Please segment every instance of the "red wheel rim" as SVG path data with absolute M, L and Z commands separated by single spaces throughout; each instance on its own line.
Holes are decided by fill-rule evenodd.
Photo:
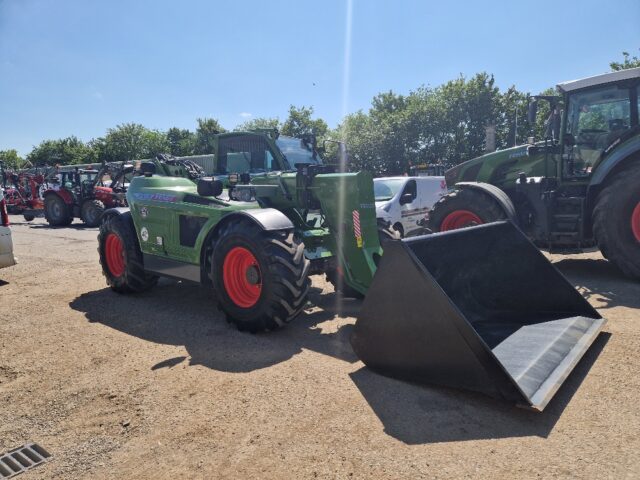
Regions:
M 105 243 L 105 251 L 106 263 L 110 273 L 115 277 L 119 277 L 123 275 L 125 270 L 124 249 L 123 244 L 119 236 L 113 233 L 108 233 Z
M 228 252 L 225 258 L 223 265 L 223 281 L 226 292 L 232 301 L 238 306 L 242 308 L 249 308 L 255 305 L 258 301 L 260 297 L 262 289 L 261 276 L 260 269 L 256 258 L 248 249 L 241 247 L 235 247 Z
M 445 231 L 457 229 L 475 225 L 483 224 L 484 223 L 477 215 L 470 211 L 466 210 L 456 210 L 445 217 L 441 225 L 441 231 Z
M 640 201 L 634 209 L 631 216 L 631 225 L 632 231 L 635 237 L 636 241 L 640 243 Z

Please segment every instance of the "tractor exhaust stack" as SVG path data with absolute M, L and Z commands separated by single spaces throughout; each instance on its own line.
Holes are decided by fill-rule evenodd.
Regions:
M 489 224 L 393 242 L 387 246 L 358 318 L 351 341 L 356 354 L 369 367 L 385 375 L 406 380 L 472 390 L 537 410 L 542 411 L 599 334 L 605 321 L 521 232 L 508 221 Z

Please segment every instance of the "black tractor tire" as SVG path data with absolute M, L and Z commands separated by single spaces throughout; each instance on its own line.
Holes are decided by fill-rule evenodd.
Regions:
M 130 293 L 146 291 L 157 283 L 157 276 L 148 273 L 144 270 L 142 254 L 131 215 L 127 213 L 119 216 L 111 215 L 104 218 L 100 226 L 98 241 L 99 245 L 98 250 L 100 262 L 104 276 L 111 289 L 119 293 Z
M 497 201 L 487 194 L 475 189 L 463 188 L 452 192 L 442 197 L 433 207 L 429 215 L 428 228 L 432 233 L 498 221 L 507 219 L 507 215 Z
M 310 262 L 304 255 L 304 244 L 295 238 L 292 230 L 265 231 L 250 220 L 236 220 L 228 222 L 221 226 L 213 245 L 211 278 L 220 308 L 225 314 L 228 321 L 236 326 L 238 330 L 254 333 L 274 330 L 284 326 L 300 314 L 306 305 L 310 282 L 309 276 Z
M 629 277 L 640 280 L 640 187 L 640 163 L 635 163 L 612 177 L 599 195 L 593 213 L 593 230 L 598 246 L 604 257 Z M 635 221 L 636 234 L 632 226 L 634 221 Z
M 73 220 L 73 216 L 70 208 L 61 197 L 56 194 L 48 194 L 44 200 L 44 207 L 45 217 L 50 226 L 68 226 Z
M 93 228 L 97 227 L 100 225 L 102 217 L 105 211 L 105 207 L 102 201 L 95 199 L 90 200 L 86 200 L 82 203 L 80 213 L 81 218 L 86 226 Z
M 35 218 L 35 216 L 30 214 L 24 214 L 23 216 L 25 220 L 25 221 L 29 222 L 34 220 Z

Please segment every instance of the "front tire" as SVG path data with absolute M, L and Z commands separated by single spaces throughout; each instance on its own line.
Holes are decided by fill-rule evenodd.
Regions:
M 81 206 L 81 217 L 84 223 L 89 227 L 94 228 L 99 226 L 104 212 L 105 208 L 104 204 L 100 200 L 94 199 L 84 201 Z
M 72 223 L 73 217 L 71 213 L 71 208 L 64 201 L 61 197 L 56 194 L 50 194 L 45 197 L 44 203 L 45 217 L 50 226 L 66 226 Z
M 98 250 L 101 266 L 108 285 L 115 291 L 119 293 L 125 293 L 140 292 L 148 289 L 156 284 L 157 277 L 147 273 L 144 269 L 141 251 L 130 214 L 125 214 L 120 216 L 110 215 L 102 220 L 98 237 L 99 246 Z
M 34 220 L 36 216 L 28 214 L 24 214 L 23 216 L 25 220 L 25 221 L 29 222 Z
M 433 232 L 447 231 L 506 219 L 506 215 L 498 203 L 488 195 L 480 191 L 469 188 L 464 188 L 452 192 L 442 197 L 433 207 L 429 215 L 428 228 Z
M 309 273 L 310 261 L 304 257 L 304 245 L 295 238 L 292 231 L 265 231 L 251 221 L 235 220 L 222 226 L 214 245 L 212 261 L 212 281 L 221 308 L 229 322 L 234 324 L 240 331 L 257 332 L 274 330 L 284 326 L 301 313 L 305 306 L 310 285 Z
M 615 175 L 599 195 L 593 214 L 593 231 L 599 248 L 604 256 L 625 274 L 633 279 L 640 279 L 640 188 L 640 164 L 636 163 Z

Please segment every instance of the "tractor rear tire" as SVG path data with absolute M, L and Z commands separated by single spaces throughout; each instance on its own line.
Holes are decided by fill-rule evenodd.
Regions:
M 82 219 L 86 226 L 93 228 L 98 227 L 101 222 L 102 216 L 105 210 L 105 207 L 102 201 L 95 199 L 91 200 L 86 200 L 82 203 L 81 208 L 80 215 Z
M 463 188 L 452 192 L 442 197 L 433 207 L 429 215 L 428 228 L 433 232 L 439 232 L 499 221 L 507 218 L 505 212 L 495 200 L 483 192 L 469 188 Z
M 115 291 L 119 293 L 128 293 L 141 292 L 150 288 L 157 283 L 157 277 L 148 273 L 144 270 L 142 254 L 135 231 L 133 222 L 129 213 L 119 216 L 112 215 L 103 219 L 98 236 L 99 247 L 98 249 L 101 266 L 108 285 Z
M 640 279 L 640 188 L 640 164 L 634 163 L 631 167 L 617 173 L 600 193 L 593 214 L 593 231 L 599 248 L 603 255 L 626 275 L 635 279 Z
M 45 197 L 44 204 L 45 217 L 50 226 L 68 226 L 73 220 L 70 206 L 66 204 L 62 198 L 56 194 L 50 194 Z
M 304 255 L 304 244 L 295 238 L 291 230 L 265 231 L 251 221 L 243 220 L 235 220 L 222 225 L 213 246 L 211 275 L 213 286 L 221 309 L 225 314 L 228 321 L 236 326 L 238 330 L 253 333 L 274 330 L 284 326 L 298 316 L 305 307 L 310 284 L 309 274 L 310 262 Z
M 34 220 L 35 218 L 35 216 L 30 214 L 24 214 L 23 216 L 25 220 L 25 221 L 29 222 Z

